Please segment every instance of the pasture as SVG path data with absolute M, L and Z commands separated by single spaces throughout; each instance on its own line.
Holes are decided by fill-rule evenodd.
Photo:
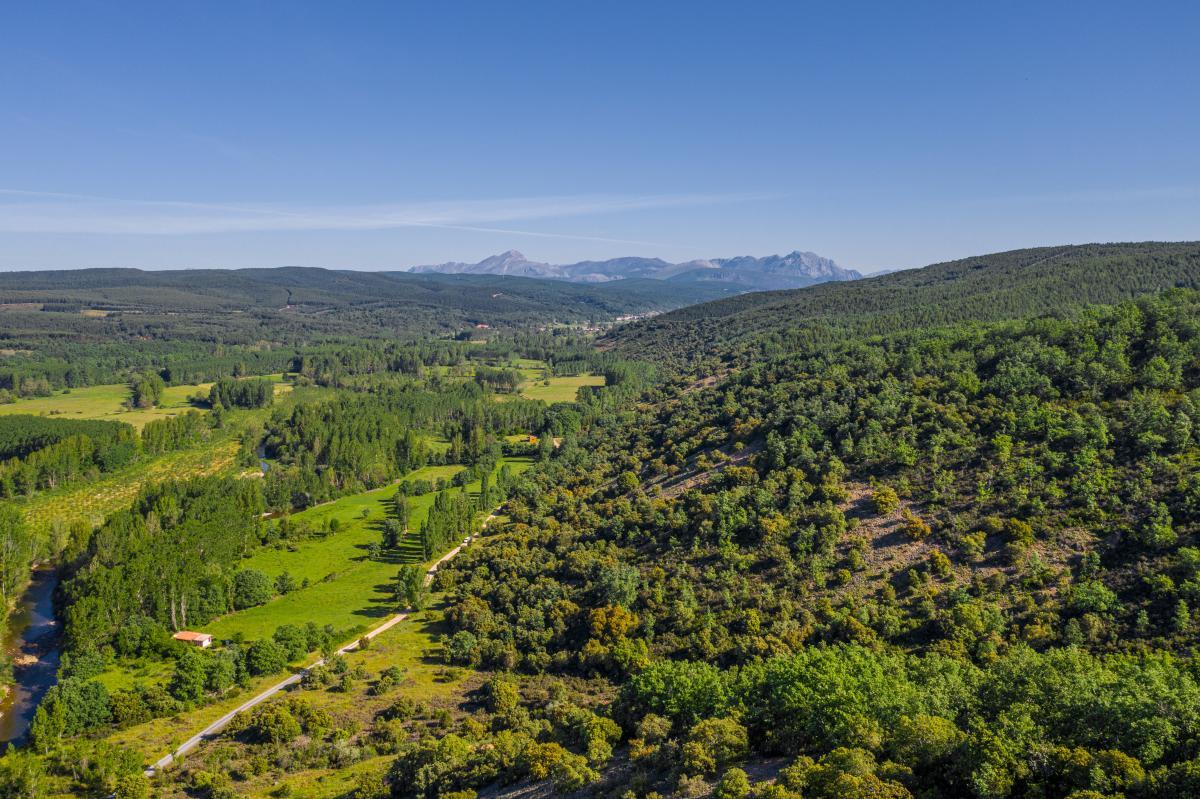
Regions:
M 130 396 L 129 385 L 121 383 L 91 386 L 56 392 L 50 396 L 23 399 L 0 406 L 0 414 L 29 414 L 78 419 L 99 419 L 125 422 L 139 429 L 150 421 L 177 415 L 194 407 L 189 398 L 198 393 L 207 395 L 212 383 L 170 386 L 165 388 L 161 403 L 154 408 L 132 409 L 125 407 Z M 284 382 L 281 374 L 267 376 L 276 383 L 275 391 L 276 397 L 291 390 L 292 385 Z
M 522 385 L 519 395 L 528 399 L 541 400 L 549 404 L 560 402 L 572 402 L 576 400 L 579 389 L 584 386 L 603 386 L 605 382 L 604 375 L 587 375 L 552 377 L 542 380 L 532 380 Z
M 309 585 L 278 597 L 263 605 L 235 612 L 214 621 L 201 629 L 223 639 L 240 634 L 249 639 L 268 637 L 282 624 L 304 624 L 309 621 L 343 630 L 369 629 L 397 611 L 392 589 L 400 564 L 421 560 L 414 547 L 416 535 L 406 536 L 397 552 L 386 553 L 377 561 L 368 558 L 368 546 L 380 541 L 380 528 L 396 490 L 395 484 L 374 490 L 353 495 L 294 514 L 293 520 L 306 522 L 315 529 L 323 529 L 328 519 L 337 518 L 339 531 L 293 543 L 283 542 L 261 549 L 241 563 L 239 568 L 259 570 L 272 579 L 287 571 L 299 585 L 307 580 Z M 433 503 L 435 493 L 411 498 L 411 529 L 416 531 Z M 405 479 L 435 479 L 452 477 L 462 466 L 430 466 L 408 474 Z M 527 459 L 506 460 L 516 472 L 528 467 Z M 479 483 L 468 484 L 468 491 L 477 495 Z

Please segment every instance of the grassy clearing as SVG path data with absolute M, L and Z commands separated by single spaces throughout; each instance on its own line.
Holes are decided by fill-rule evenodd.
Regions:
M 507 365 L 520 371 L 523 377 L 528 380 L 535 380 L 543 377 L 547 374 L 548 364 L 541 360 L 521 358 L 515 358 Z
M 138 685 L 159 684 L 165 685 L 173 673 L 173 662 L 153 659 L 127 661 L 115 666 L 111 666 L 97 676 L 96 680 L 102 683 L 110 692 L 131 689 Z
M 520 396 L 530 399 L 541 400 L 549 404 L 560 402 L 575 402 L 579 389 L 584 386 L 603 386 L 605 382 L 603 375 L 588 375 L 556 377 L 526 383 L 521 389 Z
M 494 399 L 501 402 L 519 396 L 527 399 L 542 400 L 548 404 L 576 401 L 579 388 L 586 386 L 602 386 L 606 383 L 603 375 L 595 375 L 559 376 L 547 377 L 547 363 L 537 360 L 519 358 L 493 365 L 518 370 L 524 380 L 518 392 L 514 394 L 495 394 Z M 470 380 L 474 374 L 474 366 L 468 365 L 464 367 L 432 367 L 431 370 L 439 373 L 444 377 L 457 377 L 463 380 Z
M 373 627 L 397 610 L 391 589 L 400 563 L 420 561 L 415 535 L 406 536 L 399 551 L 374 562 L 366 557 L 369 544 L 380 541 L 380 528 L 395 490 L 394 485 L 340 499 L 296 514 L 293 518 L 306 521 L 316 528 L 323 527 L 327 519 L 337 518 L 341 525 L 337 533 L 289 545 L 265 548 L 242 562 L 241 567 L 260 570 L 273 579 L 286 570 L 300 584 L 307 578 L 309 585 L 257 607 L 230 614 L 202 628 L 222 639 L 240 634 L 251 640 L 269 636 L 281 624 L 303 624 L 309 621 L 343 630 Z M 417 529 L 433 504 L 435 493 L 412 498 L 412 529 Z M 411 473 L 407 478 L 434 479 L 450 477 L 462 467 L 433 466 Z M 515 471 L 527 468 L 528 460 L 507 460 Z M 479 491 L 477 481 L 467 487 L 473 495 Z
M 124 406 L 130 395 L 127 384 L 108 384 L 72 389 L 65 393 L 59 392 L 47 397 L 25 399 L 0 406 L 0 414 L 29 414 L 78 419 L 99 419 L 125 422 L 139 429 L 150 421 L 178 415 L 193 407 L 188 398 L 197 393 L 207 393 L 212 383 L 170 386 L 165 389 L 162 401 L 158 407 L 143 409 L 129 409 Z M 268 376 L 276 383 L 276 397 L 291 390 L 291 385 L 282 382 L 282 374 Z
M 353 795 L 358 775 L 362 773 L 386 773 L 396 756 L 384 755 L 367 759 L 342 768 L 304 771 L 281 775 L 273 772 L 234 785 L 239 796 L 252 797 L 292 796 L 307 799 L 344 799 Z M 171 799 L 177 796 L 186 798 L 185 794 L 170 794 Z

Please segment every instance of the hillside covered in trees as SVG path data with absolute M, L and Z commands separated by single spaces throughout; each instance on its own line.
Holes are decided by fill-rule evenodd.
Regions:
M 1197 675 L 1194 661 L 1200 521 L 1195 512 L 1196 392 L 1200 385 L 1200 298 L 1181 293 L 1055 319 L 935 328 L 769 360 L 706 390 L 657 394 L 657 402 L 616 423 L 597 423 L 584 445 L 566 450 L 509 503 L 514 522 L 505 538 L 458 561 L 442 580 L 451 593 L 457 658 L 486 668 L 600 680 L 613 685 L 614 740 L 628 743 L 625 783 L 664 793 L 697 790 L 696 778 L 718 780 L 716 792 L 735 790 L 734 764 L 786 758 L 776 779 L 753 789 L 771 796 L 1188 796 L 1196 789 Z M 478 789 L 471 760 L 446 773 L 437 790 Z
M 288 309 L 299 312 L 347 308 L 382 310 L 392 305 L 413 313 L 442 311 L 454 317 L 433 322 L 441 326 L 469 315 L 492 314 L 504 322 L 533 316 L 583 319 L 669 308 L 728 294 L 732 290 L 719 287 L 677 286 L 667 295 L 660 280 L 636 279 L 602 285 L 580 285 L 533 278 L 481 275 L 443 275 L 335 270 L 305 267 L 284 267 L 255 269 L 146 271 L 134 269 L 86 269 L 66 271 L 7 272 L 0 276 L 0 303 L 46 303 L 48 310 L 89 309 L 146 313 L 167 312 L 217 312 Z
M 1200 288 L 1200 242 L 1166 243 L 1150 242 L 1044 247 L 978 256 L 841 284 L 827 284 L 800 290 L 748 294 L 690 307 L 619 328 L 601 344 L 628 355 L 681 364 L 701 357 L 740 358 L 742 362 L 783 349 L 818 346 L 851 337 L 971 321 L 992 321 L 1059 312 L 1088 305 L 1114 303 L 1146 293 L 1173 288 Z

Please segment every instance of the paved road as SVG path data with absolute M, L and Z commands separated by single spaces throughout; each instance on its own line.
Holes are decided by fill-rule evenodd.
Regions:
M 216 736 L 239 713 L 250 709 L 302 680 L 309 670 L 322 664 L 324 660 L 319 660 L 310 666 L 273 685 L 219 718 L 180 745 L 173 753 L 165 755 L 144 771 L 148 777 L 165 768 L 194 749 L 204 740 Z M 371 639 L 407 619 L 412 611 L 409 609 L 396 614 L 362 636 Z M 425 578 L 425 585 L 431 584 L 438 568 L 458 554 L 466 544 L 460 544 L 443 556 L 428 569 Z M 336 653 L 344 654 L 358 648 L 360 642 L 356 640 L 340 648 Z M 498 507 L 481 523 L 481 532 L 495 518 L 498 512 Z

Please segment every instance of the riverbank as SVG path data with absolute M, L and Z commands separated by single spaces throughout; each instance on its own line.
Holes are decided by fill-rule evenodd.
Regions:
M 14 682 L 0 701 L 0 746 L 23 742 L 39 702 L 56 680 L 60 656 L 60 627 L 54 615 L 53 597 L 59 581 L 58 570 L 51 567 L 42 567 L 34 570 L 29 584 L 9 619 L 8 630 L 3 641 L 3 652 L 12 662 Z

